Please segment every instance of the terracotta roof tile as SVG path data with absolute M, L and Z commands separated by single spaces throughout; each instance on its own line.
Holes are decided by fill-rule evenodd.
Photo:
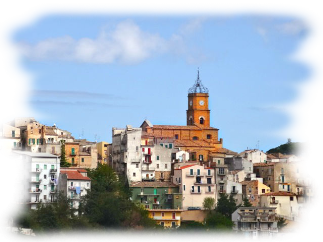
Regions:
M 88 177 L 83 176 L 80 172 L 76 171 L 72 171 L 62 170 L 59 172 L 62 174 L 67 174 L 67 179 L 72 180 L 92 180 Z
M 178 147 L 198 147 L 209 148 L 213 148 L 215 147 L 211 144 L 205 141 L 199 140 L 175 140 L 174 143 L 175 146 Z
M 254 162 L 253 167 L 258 166 L 273 166 L 276 164 L 273 162 L 270 162 L 266 163 L 255 163 Z
M 263 196 L 296 196 L 296 194 L 291 192 L 280 191 L 278 192 L 272 192 L 264 194 L 261 195 Z
M 177 168 L 179 170 L 180 168 L 180 170 L 188 168 L 196 165 L 197 164 L 193 164 L 191 165 L 187 165 Z

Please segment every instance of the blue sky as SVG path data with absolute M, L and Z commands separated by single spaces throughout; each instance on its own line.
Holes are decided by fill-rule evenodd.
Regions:
M 209 106 L 211 110 L 211 126 L 219 129 L 219 137 L 223 138 L 225 148 L 240 152 L 247 148 L 256 148 L 259 140 L 259 148 L 265 151 L 286 142 L 289 137 L 279 136 L 280 130 L 289 125 L 290 119 L 280 108 L 296 99 L 298 94 L 294 89 L 295 85 L 306 80 L 310 75 L 310 68 L 303 63 L 295 62 L 291 58 L 309 33 L 309 28 L 302 20 L 286 16 L 236 15 L 171 16 L 125 15 L 54 15 L 40 19 L 32 25 L 17 30 L 12 38 L 22 52 L 21 66 L 34 76 L 29 102 L 32 108 L 41 116 L 34 116 L 40 122 L 49 125 L 56 123 L 58 127 L 68 130 L 77 138 L 81 136 L 89 140 L 106 141 L 111 142 L 111 127 L 124 127 L 128 124 L 139 127 L 145 118 L 156 124 L 186 125 L 187 91 L 195 83 L 198 67 L 203 85 L 209 89 Z

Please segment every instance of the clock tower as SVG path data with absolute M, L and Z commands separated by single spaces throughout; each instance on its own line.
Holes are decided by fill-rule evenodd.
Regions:
M 208 99 L 209 95 L 208 93 L 208 89 L 202 85 L 201 81 L 199 78 L 199 69 L 197 79 L 195 83 L 192 88 L 189 89 L 188 93 L 188 100 L 187 121 L 187 125 L 192 125 L 197 124 L 204 127 L 210 127 L 210 111 L 208 108 Z

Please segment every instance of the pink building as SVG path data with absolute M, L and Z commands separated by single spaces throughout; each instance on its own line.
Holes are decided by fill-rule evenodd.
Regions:
M 181 167 L 174 169 L 173 183 L 179 186 L 179 192 L 182 193 L 183 200 L 182 201 L 182 206 L 183 210 L 187 210 L 194 209 L 198 208 L 203 209 L 203 202 L 206 197 L 211 197 L 216 199 L 216 190 L 215 181 L 214 170 L 210 168 L 206 168 L 200 165 L 193 164 L 191 165 L 185 165 Z

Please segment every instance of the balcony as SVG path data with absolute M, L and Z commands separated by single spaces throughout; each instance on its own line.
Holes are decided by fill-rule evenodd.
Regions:
M 38 168 L 33 169 L 31 172 L 40 173 L 41 173 L 42 169 Z
M 39 183 L 43 180 L 41 178 L 37 179 L 38 178 L 32 178 L 31 181 L 33 183 Z
M 190 173 L 192 172 L 187 172 L 186 175 L 188 177 L 192 177 L 196 175 L 196 172 Z
M 231 194 L 237 194 L 239 192 L 237 190 L 233 190 L 232 189 Z
M 140 159 L 131 159 L 130 162 L 133 163 L 140 163 Z
M 203 177 L 205 175 L 201 173 L 199 173 L 197 171 L 196 176 L 199 177 Z
M 15 168 L 11 170 L 11 173 L 16 174 L 20 174 L 20 169 L 16 168 Z
M 42 190 L 38 188 L 34 189 L 32 189 L 31 188 L 30 193 L 38 194 L 42 192 Z
M 76 156 L 77 154 L 77 152 L 72 152 L 71 151 L 70 156 Z
M 70 190 L 74 190 L 72 191 L 76 190 L 76 186 L 68 186 L 69 191 Z M 81 191 L 84 190 L 84 187 L 80 187 Z
M 191 194 L 201 194 L 201 191 L 194 191 L 196 190 L 192 191 L 191 189 Z
M 218 170 L 217 175 L 220 176 L 225 176 L 226 175 L 225 172 L 219 172 Z
M 57 169 L 50 169 L 50 173 L 56 173 L 57 171 Z
M 279 202 L 279 200 L 274 200 L 270 201 L 270 204 L 278 204 Z
M 208 177 L 212 177 L 213 176 L 213 172 L 207 173 L 209 172 L 205 172 L 205 176 Z
M 219 190 L 219 193 L 226 193 L 226 190 Z
M 57 192 L 57 189 L 51 189 L 50 192 L 52 194 Z
M 143 166 L 142 169 L 142 171 L 154 171 L 155 170 L 155 166 L 150 166 L 146 167 L 148 166 Z
M 219 180 L 218 183 L 223 184 L 226 182 L 223 180 Z

